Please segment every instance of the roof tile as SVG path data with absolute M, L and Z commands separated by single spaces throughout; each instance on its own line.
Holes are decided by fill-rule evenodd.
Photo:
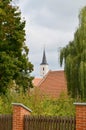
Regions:
M 67 92 L 67 86 L 66 79 L 64 71 L 49 71 L 45 77 L 43 79 L 39 80 L 38 84 L 35 85 L 39 87 L 39 88 L 42 92 L 43 93 L 51 97 L 56 97 L 54 98 L 61 96 L 59 95 L 63 92 Z

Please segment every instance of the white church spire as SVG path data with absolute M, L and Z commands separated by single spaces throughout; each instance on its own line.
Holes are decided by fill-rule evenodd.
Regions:
M 45 48 L 44 49 L 43 54 L 42 63 L 40 65 L 40 76 L 44 77 L 47 73 L 49 71 L 48 64 L 46 59 Z

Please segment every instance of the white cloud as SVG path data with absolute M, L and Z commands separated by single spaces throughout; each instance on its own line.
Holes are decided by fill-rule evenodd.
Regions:
M 74 31 L 75 33 L 77 26 L 78 28 L 78 15 L 81 8 L 86 5 L 86 0 L 34 0 L 19 0 L 18 6 L 19 5 L 22 12 L 22 16 L 25 17 L 26 21 L 27 21 L 26 28 L 26 44 L 29 46 L 30 50 L 29 56 L 32 63 L 34 64 L 35 70 L 33 74 L 36 75 L 38 75 L 39 69 L 39 65 L 41 61 L 43 48 L 45 43 L 46 49 L 47 57 L 50 67 L 50 69 L 59 69 L 59 65 L 57 61 L 58 57 L 57 52 L 58 47 L 65 46 L 69 41 L 73 39 Z

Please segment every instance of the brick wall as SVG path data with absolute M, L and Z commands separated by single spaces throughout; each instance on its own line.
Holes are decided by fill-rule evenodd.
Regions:
M 13 103 L 13 129 L 11 130 L 23 130 L 24 125 L 23 127 L 24 124 L 23 119 L 24 121 L 24 115 L 31 115 L 31 112 L 33 112 L 22 104 L 18 103 Z M 76 130 L 86 130 L 86 103 L 74 103 L 76 106 Z
M 76 106 L 76 130 L 86 130 L 86 103 L 74 103 Z
M 13 103 L 13 129 L 11 130 L 23 130 L 23 128 L 24 122 L 23 124 L 24 115 L 31 115 L 31 110 L 26 107 L 22 104 L 18 103 Z

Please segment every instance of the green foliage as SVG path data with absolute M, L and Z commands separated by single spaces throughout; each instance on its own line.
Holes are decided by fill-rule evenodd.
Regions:
M 86 98 L 86 7 L 85 7 L 80 11 L 79 20 L 79 26 L 74 35 L 74 40 L 70 42 L 69 43 L 68 45 L 61 50 L 60 55 L 60 63 L 62 66 L 63 60 L 64 58 L 65 69 L 67 80 L 68 91 L 70 95 L 74 98 L 79 98 L 83 99 Z
M 37 90 L 33 93 L 32 94 L 24 93 L 23 93 L 21 89 L 20 93 L 13 92 L 9 92 L 9 90 L 4 97 L 4 95 L 1 95 L 0 100 L 0 105 L 1 103 L 0 108 L 1 106 L 0 111 L 0 113 L 12 113 L 12 104 L 13 102 L 20 103 L 24 104 L 25 105 L 32 110 L 32 115 L 44 115 L 48 116 L 46 115 L 55 116 L 74 116 L 75 114 L 75 106 L 73 104 L 74 99 L 73 101 L 73 99 L 64 94 L 63 94 L 58 98 L 60 99 L 53 99 L 46 97 L 41 97 L 40 92 L 41 91 Z
M 12 0 L 4 0 L 6 1 L 0 0 L 0 93 L 5 93 L 7 88 L 8 88 L 8 84 L 12 81 L 11 80 L 15 81 L 16 85 L 21 86 L 23 89 L 24 92 L 27 88 L 32 86 L 32 79 L 33 79 L 30 75 L 33 69 L 33 65 L 29 62 L 28 55 L 29 50 L 27 46 L 25 44 L 25 21 L 21 19 L 21 12 L 20 12 L 18 7 L 12 6 L 11 1 Z

